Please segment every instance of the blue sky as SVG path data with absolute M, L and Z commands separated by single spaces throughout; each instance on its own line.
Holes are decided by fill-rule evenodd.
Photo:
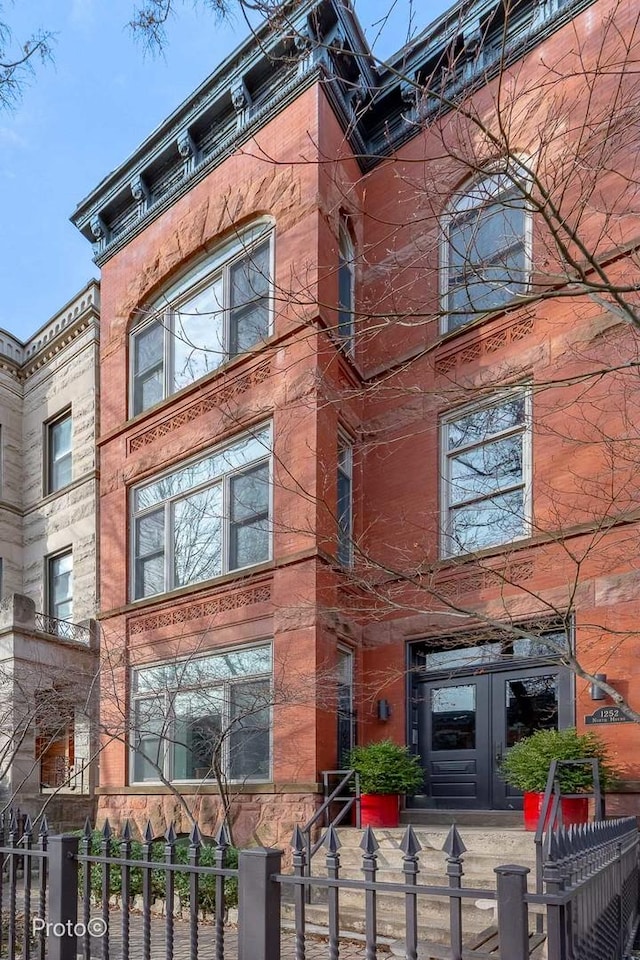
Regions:
M 78 202 L 177 106 L 249 32 L 241 13 L 230 23 L 219 23 L 201 8 L 186 0 L 168 27 L 169 41 L 163 56 L 149 57 L 127 28 L 134 0 L 19 0 L 15 5 L 3 5 L 2 11 L 18 40 L 39 26 L 56 32 L 53 64 L 39 65 L 15 110 L 0 113 L 0 205 L 4 230 L 0 231 L 0 326 L 25 340 L 63 306 L 97 271 L 90 246 L 67 220 Z M 413 9 L 409 0 L 356 0 L 356 11 L 377 54 L 383 58 L 406 43 L 408 32 L 418 33 L 452 3 L 434 0 Z

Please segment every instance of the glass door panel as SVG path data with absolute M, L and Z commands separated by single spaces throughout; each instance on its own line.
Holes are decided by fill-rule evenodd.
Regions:
M 418 724 L 418 748 L 425 770 L 425 793 L 412 801 L 411 805 L 450 809 L 521 809 L 522 793 L 504 784 L 499 772 L 504 752 L 523 738 L 541 729 L 565 728 L 575 723 L 570 672 L 563 668 L 546 665 L 522 670 L 499 671 L 417 683 L 415 689 Z
M 496 673 L 492 679 L 492 729 L 493 751 L 492 791 L 494 808 L 522 809 L 522 793 L 514 788 L 505 784 L 499 773 L 504 752 L 521 740 L 540 730 L 556 729 L 568 726 L 574 722 L 569 672 L 560 668 L 554 669 L 547 666 L 516 673 Z
M 557 674 L 536 677 L 529 677 L 507 680 L 505 685 L 506 699 L 505 705 L 506 715 L 505 747 L 509 748 L 521 740 L 542 729 L 558 729 L 558 678 Z
M 419 750 L 425 764 L 426 782 L 425 806 L 464 809 L 481 809 L 488 805 L 489 739 L 489 677 L 481 676 L 459 682 L 447 681 L 422 684 L 419 690 L 419 713 L 420 719 Z
M 471 750 L 476 748 L 476 684 L 436 687 L 431 690 L 431 749 L 436 751 L 447 750 Z

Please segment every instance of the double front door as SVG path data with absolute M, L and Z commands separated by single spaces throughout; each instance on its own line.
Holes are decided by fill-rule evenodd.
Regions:
M 563 728 L 573 723 L 570 676 L 562 667 L 542 667 L 459 676 L 442 680 L 424 680 L 416 685 L 419 751 L 425 768 L 425 794 L 421 802 L 427 806 L 454 809 L 517 809 L 522 807 L 522 794 L 506 785 L 499 775 L 500 764 L 505 751 L 521 739 L 541 729 Z

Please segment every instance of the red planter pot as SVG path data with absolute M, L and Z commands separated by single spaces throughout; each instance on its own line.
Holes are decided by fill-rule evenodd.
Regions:
M 399 823 L 399 794 L 361 794 L 361 827 L 397 827 Z
M 562 820 L 563 826 L 588 822 L 588 797 L 583 798 L 561 798 Z M 544 793 L 530 792 L 524 792 L 524 823 L 526 831 L 536 831 L 544 797 Z M 545 830 L 548 825 L 551 809 L 549 808 L 545 822 Z

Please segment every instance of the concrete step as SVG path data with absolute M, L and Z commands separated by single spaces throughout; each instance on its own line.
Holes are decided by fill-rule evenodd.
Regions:
M 404 809 L 400 815 L 400 823 L 404 825 L 411 824 L 415 826 L 448 826 L 452 824 L 484 828 L 503 828 L 507 827 L 522 828 L 523 824 L 523 811 L 484 811 L 423 809 Z
M 449 899 L 420 898 L 420 906 L 418 914 L 418 935 L 420 940 L 428 940 L 440 943 L 449 943 Z M 406 934 L 405 915 L 401 902 L 388 901 L 382 896 L 377 897 L 377 936 L 392 940 L 403 940 Z M 341 891 L 339 917 L 340 935 L 352 933 L 364 934 L 365 930 L 365 912 L 353 904 L 343 904 L 342 899 L 345 891 Z M 480 909 L 472 902 L 463 903 L 463 929 L 467 937 L 480 932 L 493 923 L 493 911 Z M 326 904 L 314 903 L 306 906 L 305 913 L 305 923 L 324 930 L 328 929 L 328 916 Z M 293 904 L 282 904 L 283 920 L 291 923 L 294 919 Z
M 469 849 L 462 855 L 465 865 L 471 869 L 476 865 L 489 864 L 494 861 L 498 863 L 521 862 L 527 865 L 535 862 L 535 850 L 534 846 L 523 848 L 510 848 L 498 844 L 493 852 L 477 852 Z M 391 848 L 380 847 L 376 852 L 378 868 L 401 868 L 404 853 L 399 847 Z M 421 866 L 438 871 L 444 871 L 446 864 L 446 855 L 443 850 L 423 849 L 417 855 Z M 340 847 L 338 853 L 343 867 L 361 867 L 363 852 L 359 845 Z M 315 854 L 313 861 L 322 865 L 327 852 L 321 847 Z
M 458 830 L 468 853 L 478 854 L 515 856 L 519 853 L 524 856 L 535 857 L 535 847 L 532 833 L 516 828 L 490 828 L 466 827 Z M 414 831 L 423 851 L 431 850 L 441 853 L 450 827 L 414 827 Z M 399 850 L 407 827 L 374 829 L 374 834 L 379 847 L 379 855 L 388 850 Z M 350 827 L 339 827 L 337 832 L 341 845 L 340 853 L 344 854 L 349 849 L 358 849 L 365 831 Z
M 463 869 L 463 886 L 478 888 L 495 889 L 496 878 L 492 864 L 488 870 L 481 868 L 474 870 Z M 427 871 L 421 868 L 417 876 L 417 884 L 424 886 L 448 886 L 448 881 L 445 871 Z M 406 882 L 404 873 L 399 869 L 382 869 L 377 872 L 376 880 L 381 883 L 402 884 Z M 340 875 L 343 879 L 364 880 L 364 874 L 360 871 L 345 871 L 341 869 Z M 532 865 L 529 883 L 529 890 L 533 892 L 535 869 Z M 311 875 L 319 877 L 327 876 L 326 871 L 316 871 Z
M 463 856 L 463 886 L 478 889 L 478 895 L 462 901 L 463 923 L 466 938 L 491 926 L 494 921 L 494 909 L 490 898 L 482 896 L 482 890 L 496 890 L 495 866 L 514 862 L 531 869 L 529 888 L 533 889 L 535 870 L 535 847 L 532 834 L 515 827 L 465 826 L 458 830 L 467 850 Z M 442 849 L 449 831 L 449 825 L 437 826 L 415 826 L 414 832 L 422 848 L 418 856 L 418 884 L 426 886 L 448 886 L 446 855 Z M 378 844 L 376 880 L 386 883 L 404 884 L 402 840 L 407 827 L 375 829 L 374 833 Z M 418 919 L 421 939 L 447 944 L 449 935 L 450 898 L 425 894 L 418 896 Z M 405 893 L 386 891 L 377 894 L 378 935 L 403 940 L 405 934 Z M 361 844 L 365 831 L 350 827 L 337 829 L 340 846 L 340 876 L 344 879 L 363 880 Z M 344 888 L 340 890 L 340 931 L 363 933 L 365 926 L 364 891 Z M 314 903 L 307 908 L 307 921 L 321 927 L 327 925 L 326 890 L 314 888 Z M 319 877 L 326 876 L 325 851 L 321 847 L 312 861 L 312 874 Z

